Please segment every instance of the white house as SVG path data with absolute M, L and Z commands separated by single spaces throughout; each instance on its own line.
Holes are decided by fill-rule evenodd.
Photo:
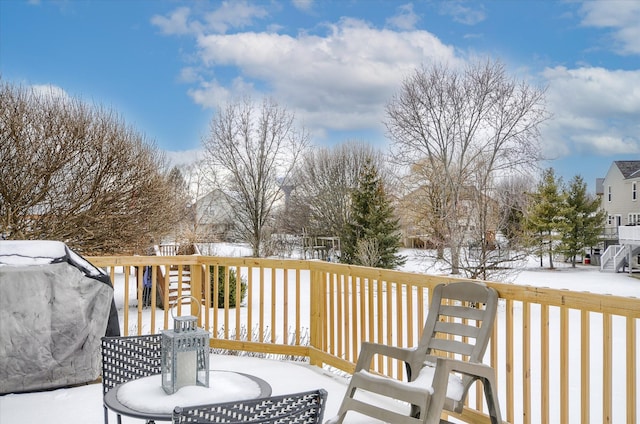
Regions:
M 634 268 L 640 269 L 640 160 L 614 161 L 603 179 L 598 179 L 596 183 L 596 193 L 601 196 L 602 208 L 607 212 L 607 220 L 605 226 L 605 232 L 606 238 L 611 241 L 605 243 L 606 250 L 601 259 L 601 269 L 616 271 L 629 267 L 629 273 Z
M 235 215 L 224 194 L 219 190 L 214 190 L 200 198 L 192 205 L 191 210 L 190 222 L 192 232 L 197 235 L 196 240 L 200 242 L 229 241 L 231 240 L 234 227 Z

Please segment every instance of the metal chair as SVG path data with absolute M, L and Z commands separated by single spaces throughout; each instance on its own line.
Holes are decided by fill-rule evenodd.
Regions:
M 421 338 L 417 347 L 405 348 L 363 342 L 354 373 L 336 417 L 328 422 L 332 424 L 342 423 L 348 411 L 354 411 L 395 424 L 437 424 L 444 409 L 458 413 L 462 411 L 469 387 L 476 380 L 482 381 L 492 423 L 501 423 L 501 418 L 496 390 L 494 370 L 482 362 L 495 319 L 498 297 L 496 291 L 482 283 L 468 282 L 457 282 L 448 284 L 440 284 L 433 290 L 431 303 Z M 371 364 L 375 354 L 405 362 L 408 382 L 378 374 L 371 370 Z M 358 391 L 369 392 L 411 404 L 411 412 L 404 414 L 396 410 L 386 409 L 383 402 L 370 402 L 361 396 L 355 398 Z
M 262 398 L 214 404 L 185 407 L 178 407 L 174 408 L 172 424 L 195 423 L 205 424 L 210 423 L 220 423 L 235 424 L 239 423 L 268 424 L 318 424 L 322 422 L 327 395 L 324 388 L 312 391 Z
M 111 389 L 117 385 L 135 379 L 161 373 L 161 335 L 156 333 L 151 335 L 119 337 L 105 337 L 101 338 L 102 366 L 102 375 L 103 397 Z M 108 424 L 108 408 L 103 403 L 104 411 L 104 423 Z M 121 417 L 118 413 L 117 420 L 121 424 Z

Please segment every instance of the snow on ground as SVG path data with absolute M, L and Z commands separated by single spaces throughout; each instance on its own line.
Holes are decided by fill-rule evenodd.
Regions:
M 640 273 L 635 273 L 633 277 L 626 273 L 599 272 L 599 266 L 578 264 L 573 269 L 571 264 L 560 261 L 555 262 L 553 270 L 548 269 L 548 263 L 545 257 L 544 262 L 544 267 L 540 267 L 539 258 L 531 257 L 523 268 L 519 269 L 509 276 L 512 284 L 526 285 L 584 292 L 632 297 L 640 297 Z M 407 257 L 407 262 L 400 269 L 400 271 L 437 274 L 442 273 L 430 258 L 426 257 L 425 251 L 417 249 L 401 249 L 400 254 Z M 241 244 L 222 243 L 211 246 L 203 246 L 202 255 L 233 256 L 251 256 L 251 250 L 248 246 Z M 297 259 L 301 256 L 293 254 Z
M 24 394 L 11 394 L 0 397 L 0 424 L 24 423 L 75 424 L 103 423 L 102 388 L 100 384 L 91 384 L 70 389 L 62 389 Z M 325 419 L 331 418 L 337 411 L 346 389 L 346 379 L 316 367 L 300 363 L 236 356 L 212 355 L 210 361 L 211 368 L 228 370 L 251 374 L 262 378 L 272 386 L 272 394 L 276 395 L 323 388 L 329 393 L 326 406 Z M 366 418 L 354 416 L 353 423 L 372 423 L 376 422 Z M 123 423 L 142 423 L 142 421 L 123 417 Z M 110 412 L 109 422 L 116 423 L 116 416 Z
M 599 272 L 599 266 L 578 264 L 573 268 L 570 263 L 559 261 L 554 264 L 554 270 L 548 269 L 548 263 L 545 257 L 544 267 L 540 267 L 539 258 L 531 256 L 524 267 L 509 275 L 511 283 L 516 284 L 593 293 L 606 294 L 629 297 L 640 297 L 640 273 L 636 273 L 632 276 L 626 273 Z M 408 260 L 401 270 L 411 272 L 438 273 L 431 260 L 425 258 L 421 250 L 409 249 L 403 249 L 402 254 L 406 255 Z
M 99 423 L 103 421 L 102 388 L 100 384 L 90 384 L 78 387 L 23 394 L 12 394 L 0 396 L 0 424 L 44 422 L 50 424 Z M 302 363 L 234 356 L 211 355 L 211 368 L 238 371 L 253 374 L 269 382 L 272 386 L 274 395 L 320 388 L 326 389 L 329 393 L 325 416 L 326 420 L 336 413 L 345 391 L 348 379 Z M 529 264 L 515 277 L 513 283 L 517 284 L 627 296 L 640 297 L 640 279 L 621 273 L 601 273 L 596 265 L 579 265 L 575 268 L 560 262 L 555 270 L 540 268 L 537 259 L 533 258 Z M 404 250 L 403 254 L 408 256 L 407 264 L 403 267 L 403 271 L 422 272 L 431 265 L 421 258 L 412 250 Z M 201 253 L 206 254 L 215 254 L 223 256 L 243 256 L 249 253 L 245 245 L 222 245 L 215 247 L 215 251 Z M 138 423 L 142 421 L 124 418 L 123 423 Z M 353 422 L 371 423 L 372 420 L 357 418 Z M 115 423 L 115 415 L 111 414 L 110 421 Z
M 640 274 L 636 273 L 631 276 L 627 273 L 600 272 L 598 266 L 578 264 L 575 269 L 569 264 L 562 262 L 554 265 L 556 269 L 541 268 L 537 259 L 533 257 L 527 266 L 515 279 L 514 284 L 527 285 L 593 293 L 606 294 L 629 297 L 640 297 Z

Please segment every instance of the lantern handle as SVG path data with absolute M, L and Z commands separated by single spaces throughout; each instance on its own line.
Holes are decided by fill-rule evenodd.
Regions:
M 189 298 L 196 302 L 198 304 L 199 304 L 199 300 L 193 296 L 189 295 L 184 295 L 176 299 L 175 303 L 172 305 L 170 309 L 172 317 L 175 321 L 176 317 L 174 313 L 174 309 L 181 304 L 180 300 Z M 198 308 L 198 313 L 197 318 L 201 317 L 200 316 L 201 311 L 199 310 L 202 308 Z M 190 307 L 192 302 L 189 303 Z

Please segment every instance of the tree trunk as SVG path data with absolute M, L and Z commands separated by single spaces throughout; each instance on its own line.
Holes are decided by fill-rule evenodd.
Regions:
M 460 258 L 460 248 L 457 246 L 455 246 L 451 248 L 451 274 L 457 275 L 460 274 L 459 264 Z

